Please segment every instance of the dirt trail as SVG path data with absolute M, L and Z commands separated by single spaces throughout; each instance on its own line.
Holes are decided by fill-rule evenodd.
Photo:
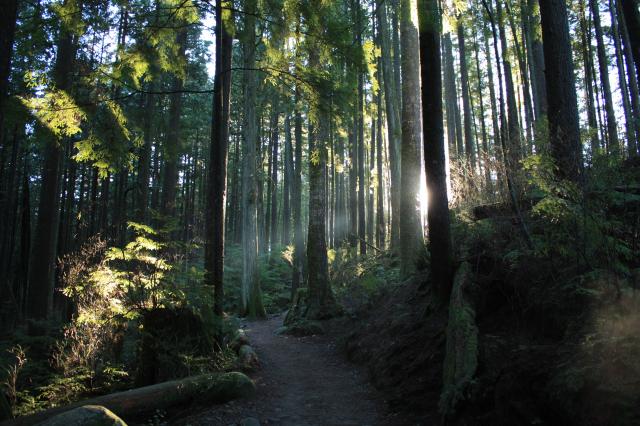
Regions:
M 282 325 L 282 317 L 278 316 L 265 321 L 247 323 L 245 330 L 260 359 L 261 369 L 251 376 L 257 384 L 257 393 L 253 398 L 235 401 L 208 410 L 185 419 L 179 424 L 188 425 L 237 425 L 244 419 L 251 417 L 256 419 L 263 425 L 301 426 L 306 425 L 405 425 L 399 418 L 384 413 L 385 401 L 367 382 L 364 371 L 344 360 L 337 350 L 333 341 L 326 337 L 316 336 L 299 338 L 291 336 L 274 335 L 274 331 Z

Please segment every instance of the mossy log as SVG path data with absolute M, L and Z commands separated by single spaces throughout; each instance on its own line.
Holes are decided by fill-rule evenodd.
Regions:
M 475 322 L 475 309 L 473 301 L 470 295 L 473 282 L 473 274 L 471 266 L 468 262 L 463 262 L 456 273 L 450 300 L 448 322 L 446 336 L 446 349 L 443 370 L 443 388 L 440 400 L 440 410 L 445 416 L 454 413 L 457 403 L 466 398 L 466 394 L 476 372 L 478 364 L 478 329 Z
M 255 386 L 252 380 L 242 373 L 236 372 L 229 373 L 200 375 L 102 396 L 82 401 L 66 406 L 49 409 L 35 414 L 18 418 L 2 424 L 19 426 L 26 425 L 35 425 L 51 417 L 76 408 L 87 405 L 99 405 L 107 408 L 123 418 L 139 418 L 158 409 L 166 410 L 172 407 L 185 406 L 191 403 L 223 403 L 235 399 L 250 396 L 255 392 Z
M 115 414 L 105 407 L 93 405 L 86 405 L 54 416 L 38 424 L 38 426 L 127 426 L 127 424 Z

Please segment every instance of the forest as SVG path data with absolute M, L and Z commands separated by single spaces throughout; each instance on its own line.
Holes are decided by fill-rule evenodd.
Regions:
M 640 0 L 0 0 L 0 424 L 5 425 L 588 425 L 640 425 L 640 20 Z

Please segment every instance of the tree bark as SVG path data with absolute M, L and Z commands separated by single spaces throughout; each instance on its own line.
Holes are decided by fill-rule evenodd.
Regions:
M 386 3 L 382 2 L 377 6 L 377 17 L 380 25 L 383 77 L 383 88 L 388 132 L 387 136 L 391 183 L 393 189 L 390 194 L 391 202 L 391 246 L 394 250 L 398 248 L 401 218 L 400 211 L 400 193 L 401 181 L 400 172 L 401 168 L 400 159 L 400 147 L 401 131 L 399 105 L 400 94 L 396 90 L 396 85 L 394 79 L 394 66 L 392 62 L 392 54 Z M 395 57 L 399 56 L 395 50 Z
M 30 318 L 47 318 L 51 312 L 53 300 L 54 273 L 56 266 L 56 251 L 58 239 L 60 180 L 60 165 L 62 157 L 61 143 L 51 134 L 45 144 L 39 204 L 34 238 L 31 252 L 28 282 L 27 313 Z M 63 27 L 59 36 L 57 56 L 53 74 L 56 89 L 67 91 L 71 86 L 71 75 L 77 50 L 77 44 L 71 32 Z
M 475 144 L 472 129 L 472 117 L 470 101 L 469 72 L 468 74 L 467 58 L 464 27 L 462 23 L 462 16 L 457 16 L 457 31 L 460 62 L 461 85 L 464 119 L 464 132 L 465 156 L 473 171 L 476 165 L 476 155 Z
M 243 52 L 244 67 L 243 76 L 244 98 L 244 118 L 243 129 L 244 133 L 243 168 L 243 230 L 242 234 L 243 246 L 243 268 L 241 300 L 243 313 L 250 317 L 265 318 L 266 314 L 263 304 L 257 260 L 258 252 L 257 205 L 258 201 L 256 171 L 257 167 L 256 156 L 256 146 L 258 142 L 256 110 L 257 94 L 257 76 L 254 70 L 255 66 L 256 37 L 255 30 L 255 13 L 257 6 L 257 0 L 245 0 L 245 9 L 246 13 L 244 17 Z
M 551 151 L 556 163 L 558 176 L 578 183 L 580 178 L 582 167 L 582 160 L 576 92 L 573 70 L 573 66 L 566 3 L 562 0 L 540 0 L 540 4 L 546 69 L 547 96 L 549 107 L 549 130 Z
M 437 0 L 419 0 L 420 18 L 420 65 L 423 84 L 421 92 L 422 98 L 423 138 L 427 185 L 429 196 L 428 213 L 429 235 L 429 249 L 431 256 L 431 272 L 434 286 L 441 301 L 446 302 L 451 291 L 452 267 L 452 247 L 447 193 L 445 148 L 443 124 L 442 85 L 440 43 L 441 21 Z
M 172 88 L 172 94 L 170 95 L 169 118 L 167 135 L 163 151 L 164 168 L 163 172 L 162 193 L 160 211 L 162 215 L 168 218 L 174 215 L 176 211 L 176 191 L 178 184 L 178 170 L 180 159 L 181 150 L 180 141 L 180 135 L 182 104 L 182 93 L 184 82 L 182 78 L 176 75 L 173 79 Z M 178 54 L 181 58 L 185 55 L 187 36 L 186 30 L 180 30 L 176 37 L 176 42 L 178 46 Z
M 635 63 L 636 78 L 640 83 L 640 13 L 638 0 L 620 0 L 621 7 L 629 36 L 629 40 L 633 58 Z
M 401 173 L 402 193 L 401 197 L 400 254 L 401 275 L 410 276 L 416 269 L 416 262 L 422 250 L 423 242 L 418 199 L 420 176 L 420 166 L 421 114 L 420 91 L 420 67 L 418 21 L 417 0 L 401 0 L 401 23 L 402 71 L 403 75 L 402 86 L 402 128 Z
M 205 269 L 204 284 L 213 286 L 214 296 L 214 313 L 220 317 L 223 313 L 224 291 L 223 285 L 225 234 L 225 209 L 227 165 L 230 104 L 232 37 L 222 20 L 222 1 L 217 1 L 216 6 L 216 73 L 214 79 L 214 87 L 211 124 L 210 155 L 209 159 L 205 223 Z
M 598 0 L 589 0 L 590 7 L 593 17 L 594 28 L 596 36 L 598 61 L 600 76 L 600 81 L 602 85 L 602 92 L 604 97 L 607 131 L 609 143 L 608 148 L 610 152 L 620 153 L 617 124 L 615 116 L 613 100 L 610 85 L 608 63 L 599 9 Z

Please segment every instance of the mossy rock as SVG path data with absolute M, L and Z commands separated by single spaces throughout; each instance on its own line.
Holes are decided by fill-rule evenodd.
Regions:
M 210 379 L 201 384 L 202 389 L 199 393 L 198 399 L 203 403 L 209 403 L 214 402 L 219 403 L 223 403 L 237 399 L 252 396 L 256 390 L 254 382 L 244 374 L 239 372 L 231 372 L 215 375 L 210 375 Z
M 252 347 L 247 344 L 243 344 L 238 350 L 238 361 L 242 370 L 249 371 L 258 369 L 260 365 L 258 356 Z
M 38 424 L 40 426 L 127 426 L 126 423 L 115 414 L 105 407 L 96 405 L 86 405 L 55 416 Z

